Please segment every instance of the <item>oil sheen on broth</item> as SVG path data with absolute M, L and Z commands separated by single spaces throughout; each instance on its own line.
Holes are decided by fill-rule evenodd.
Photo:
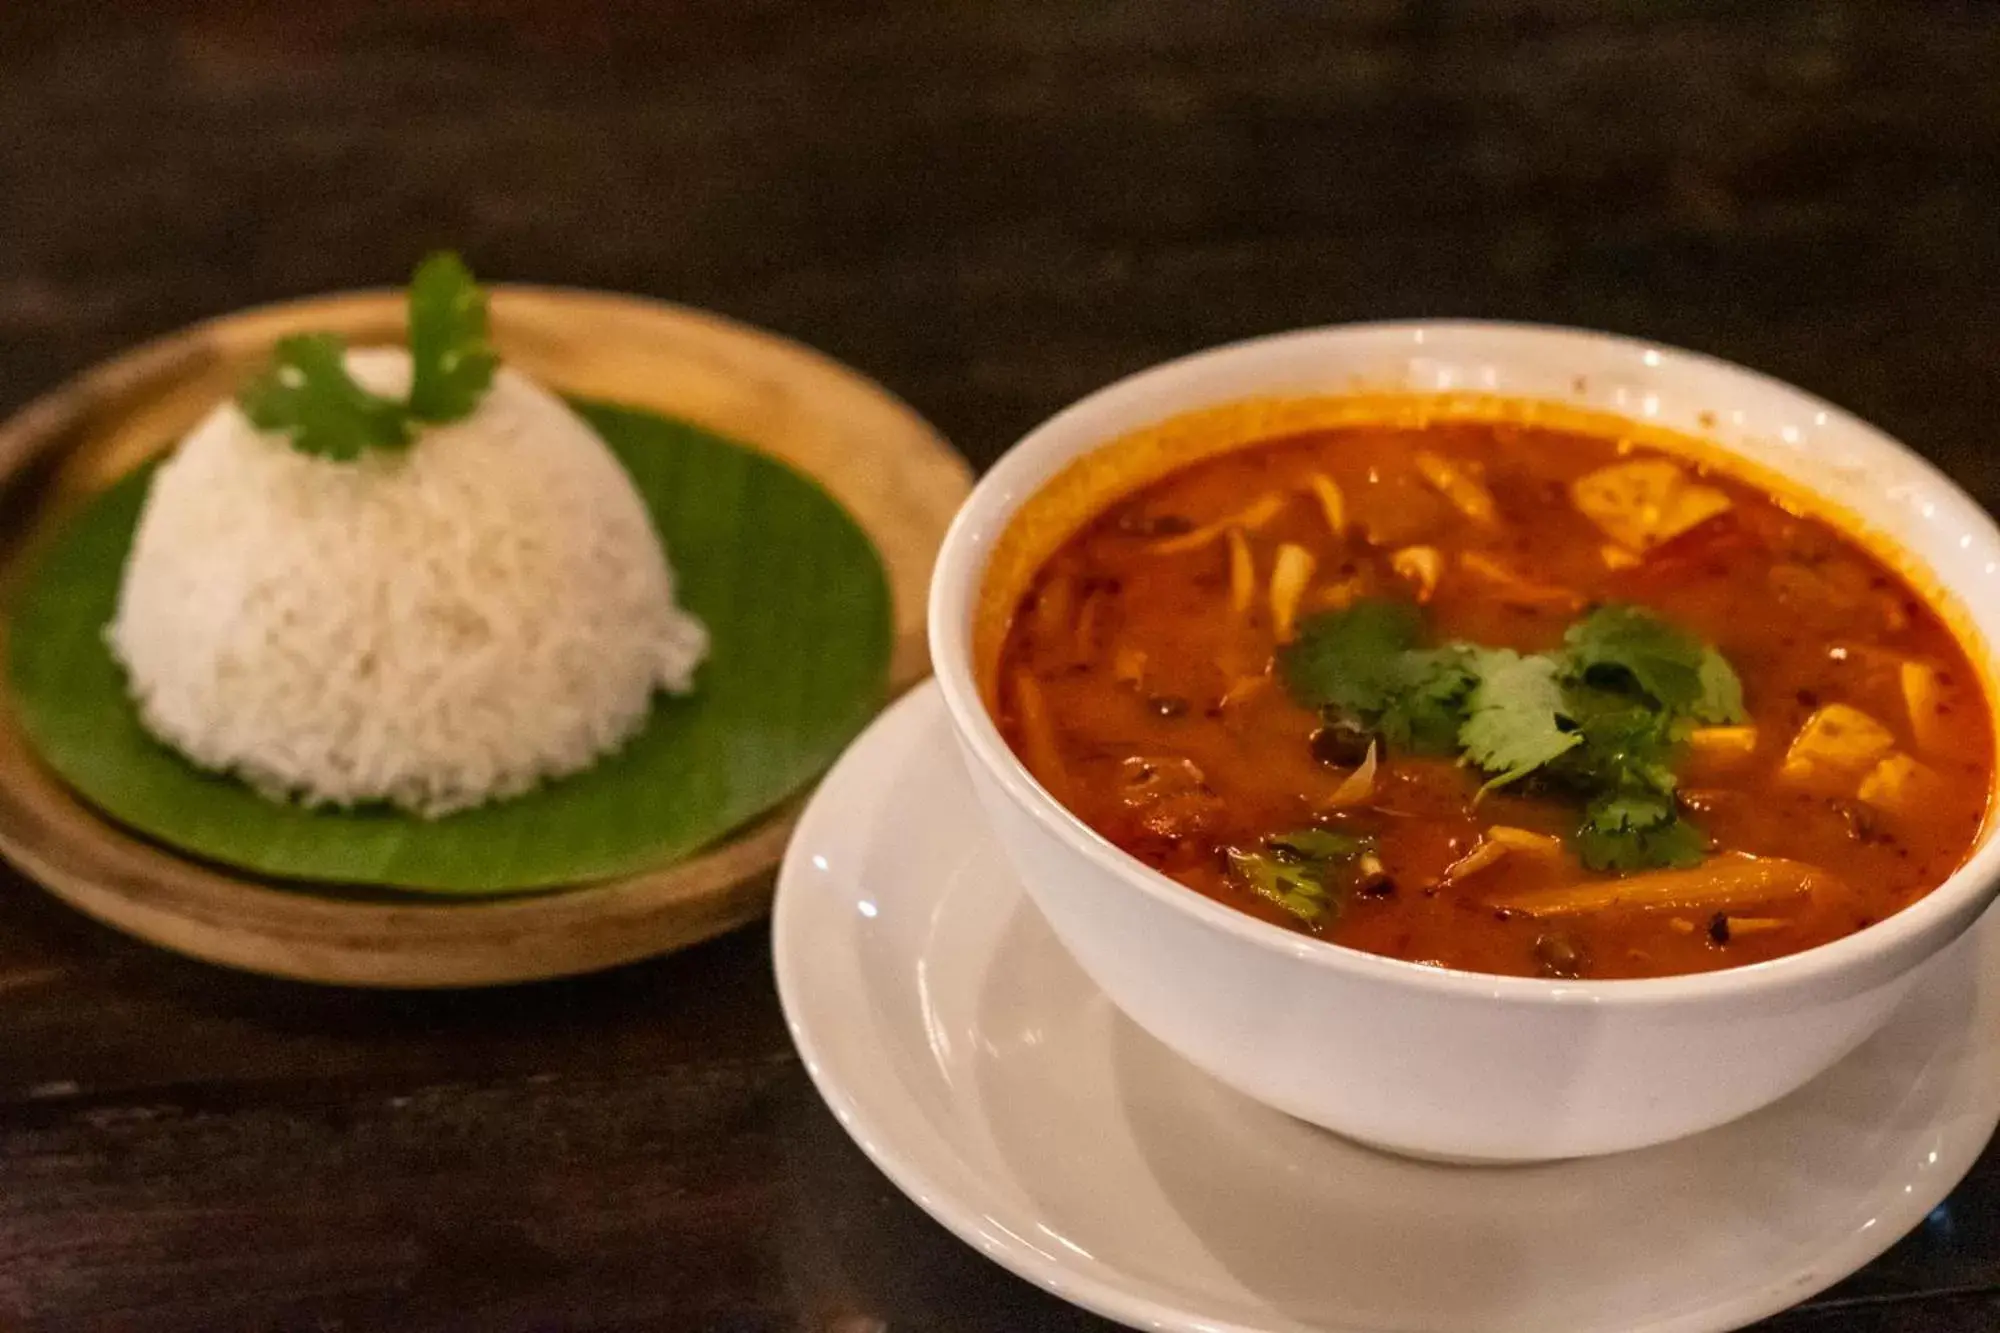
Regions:
M 1770 959 L 1851 934 L 1912 903 L 1955 870 L 1978 834 L 1991 787 L 1993 726 L 1981 679 L 1937 612 L 1862 544 L 1733 477 L 1615 439 L 1521 424 L 1454 423 L 1332 429 L 1271 440 L 1196 463 L 1115 502 L 1057 549 L 1022 596 L 1000 652 L 997 695 L 1001 731 L 1044 787 L 1102 836 L 1188 887 L 1262 919 L 1348 946 L 1406 960 L 1489 973 L 1610 978 L 1687 974 Z

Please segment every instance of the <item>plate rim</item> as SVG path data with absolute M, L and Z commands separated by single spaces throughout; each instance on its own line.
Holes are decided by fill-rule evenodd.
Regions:
M 778 871 L 771 923 L 771 948 L 776 985 L 787 1028 L 811 1082 L 844 1131 L 897 1189 L 953 1235 L 1011 1273 L 1070 1303 L 1128 1326 L 1172 1333 L 1260 1333 L 1257 1327 L 1195 1313 L 1128 1290 L 1111 1281 L 1061 1266 L 1006 1230 L 982 1227 L 977 1213 L 910 1155 L 896 1149 L 885 1125 L 836 1078 L 800 991 L 799 973 L 793 959 L 794 903 L 805 895 L 812 828 L 840 803 L 848 771 L 860 767 L 881 735 L 901 726 L 929 726 L 939 733 L 937 748 L 957 753 L 940 686 L 934 679 L 916 686 L 874 718 L 825 776 L 805 804 Z M 1964 1162 L 1934 1176 L 1936 1187 L 1901 1196 L 1910 1201 L 1892 1225 L 1870 1227 L 1818 1256 L 1809 1268 L 1766 1277 L 1754 1290 L 1709 1308 L 1684 1311 L 1630 1327 L 1625 1333 L 1723 1333 L 1788 1310 L 1860 1270 L 1894 1246 L 1955 1190 L 1979 1159 L 2000 1123 L 2000 1098 L 1992 1098 L 1980 1114 L 1985 1124 Z M 1327 1333 L 1388 1333 L 1381 1325 L 1327 1325 Z M 1459 1167 L 1446 1169 L 1476 1171 L 1496 1168 Z
M 507 984 L 590 972 L 691 945 L 752 921 L 769 908 L 776 866 L 812 783 L 713 846 L 679 862 L 558 890 L 491 899 L 416 896 L 390 902 L 345 900 L 247 872 L 209 866 L 142 838 L 88 806 L 40 762 L 22 732 L 4 681 L 0 681 L 0 851 L 23 877 L 100 922 L 174 952 L 239 970 L 326 984 L 408 989 Z M 794 394 L 807 407 L 797 421 L 832 432 L 848 412 L 878 423 L 909 483 L 892 498 L 918 535 L 892 534 L 905 559 L 885 547 L 885 529 L 822 472 L 777 442 L 710 413 L 548 376 L 556 390 L 684 419 L 782 461 L 834 497 L 874 543 L 891 586 L 892 657 L 885 705 L 928 674 L 923 593 L 945 525 L 971 487 L 971 468 L 940 432 L 903 400 L 860 371 L 796 340 L 717 313 L 652 297 L 543 283 L 491 283 L 496 340 L 543 347 L 527 361 L 616 341 L 589 331 L 593 319 L 618 328 L 626 347 L 649 337 L 677 352 L 683 381 L 713 371 L 714 394 Z M 5 535 L 5 575 L 10 595 L 49 513 L 61 513 L 64 481 L 25 474 L 74 461 L 148 405 L 305 327 L 355 331 L 400 325 L 405 293 L 396 288 L 366 288 L 256 305 L 156 336 L 72 375 L 0 421 L 0 486 L 43 487 Z M 140 461 L 135 457 L 104 469 L 98 487 Z M 88 848 L 50 820 L 88 829 Z M 908 556 L 928 549 L 919 579 Z

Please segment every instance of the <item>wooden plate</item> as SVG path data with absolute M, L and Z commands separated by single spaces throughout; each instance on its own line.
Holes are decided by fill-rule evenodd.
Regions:
M 347 898 L 276 886 L 192 862 L 126 832 L 89 809 L 37 761 L 0 686 L 0 852 L 56 895 L 105 923 L 181 953 L 257 972 L 323 982 L 386 987 L 435 987 L 503 983 L 584 972 L 683 947 L 754 919 L 769 907 L 771 875 L 798 811 L 799 799 L 700 856 L 651 872 L 538 896 L 471 903 Z M 923 623 L 931 567 L 946 526 L 970 487 L 968 468 L 927 423 L 876 384 L 801 345 L 713 315 L 629 296 L 503 285 L 492 293 L 493 333 L 505 359 L 554 389 L 676 415 L 752 445 L 815 477 L 854 514 L 882 554 L 894 598 L 893 690 L 900 692 L 929 672 Z M 182 435 L 290 333 L 331 329 L 359 344 L 401 341 L 405 308 L 401 292 L 364 292 L 252 310 L 168 336 L 79 376 L 0 426 L 0 579 L 17 587 L 26 552 L 83 499 Z

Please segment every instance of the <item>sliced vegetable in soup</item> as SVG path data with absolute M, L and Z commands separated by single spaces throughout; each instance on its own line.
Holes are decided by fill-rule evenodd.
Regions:
M 1937 613 L 1859 542 L 1736 479 L 1612 439 L 1540 427 L 1457 423 L 1329 430 L 1267 442 L 1199 462 L 1119 501 L 1067 541 L 1038 573 L 1013 616 L 1000 657 L 997 695 L 1003 732 L 1039 781 L 1095 831 L 1187 886 L 1271 922 L 1391 957 L 1481 972 L 1572 978 L 1669 976 L 1766 960 L 1845 936 L 1909 905 L 1956 869 L 1977 836 L 1992 785 L 1993 724 L 1980 677 Z

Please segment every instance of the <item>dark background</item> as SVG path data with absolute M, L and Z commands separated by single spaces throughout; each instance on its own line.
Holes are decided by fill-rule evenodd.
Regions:
M 1481 315 L 1590 325 L 1701 348 L 1780 375 L 1861 413 L 1935 458 L 1991 508 L 2000 498 L 2000 382 L 2000 11 L 1970 3 L 1735 4 L 1717 0 L 1447 0 L 897 3 L 496 0 L 278 5 L 0 0 L 0 412 L 136 340 L 258 301 L 399 280 L 426 248 L 457 245 L 483 276 L 623 289 L 711 307 L 811 342 L 901 392 L 983 465 L 1051 410 L 1130 370 L 1217 341 L 1311 323 L 1394 316 Z M 132 944 L 0 879 L 0 1323 L 59 1329 L 1082 1329 L 1100 1326 L 979 1260 L 892 1191 L 819 1105 L 784 1038 L 760 929 L 597 979 L 481 995 L 385 996 L 301 988 L 222 973 Z M 1864 1273 L 1771 1325 L 1784 1330 L 1968 1330 L 2000 1327 L 2000 1158 L 1989 1154 L 1941 1214 Z

